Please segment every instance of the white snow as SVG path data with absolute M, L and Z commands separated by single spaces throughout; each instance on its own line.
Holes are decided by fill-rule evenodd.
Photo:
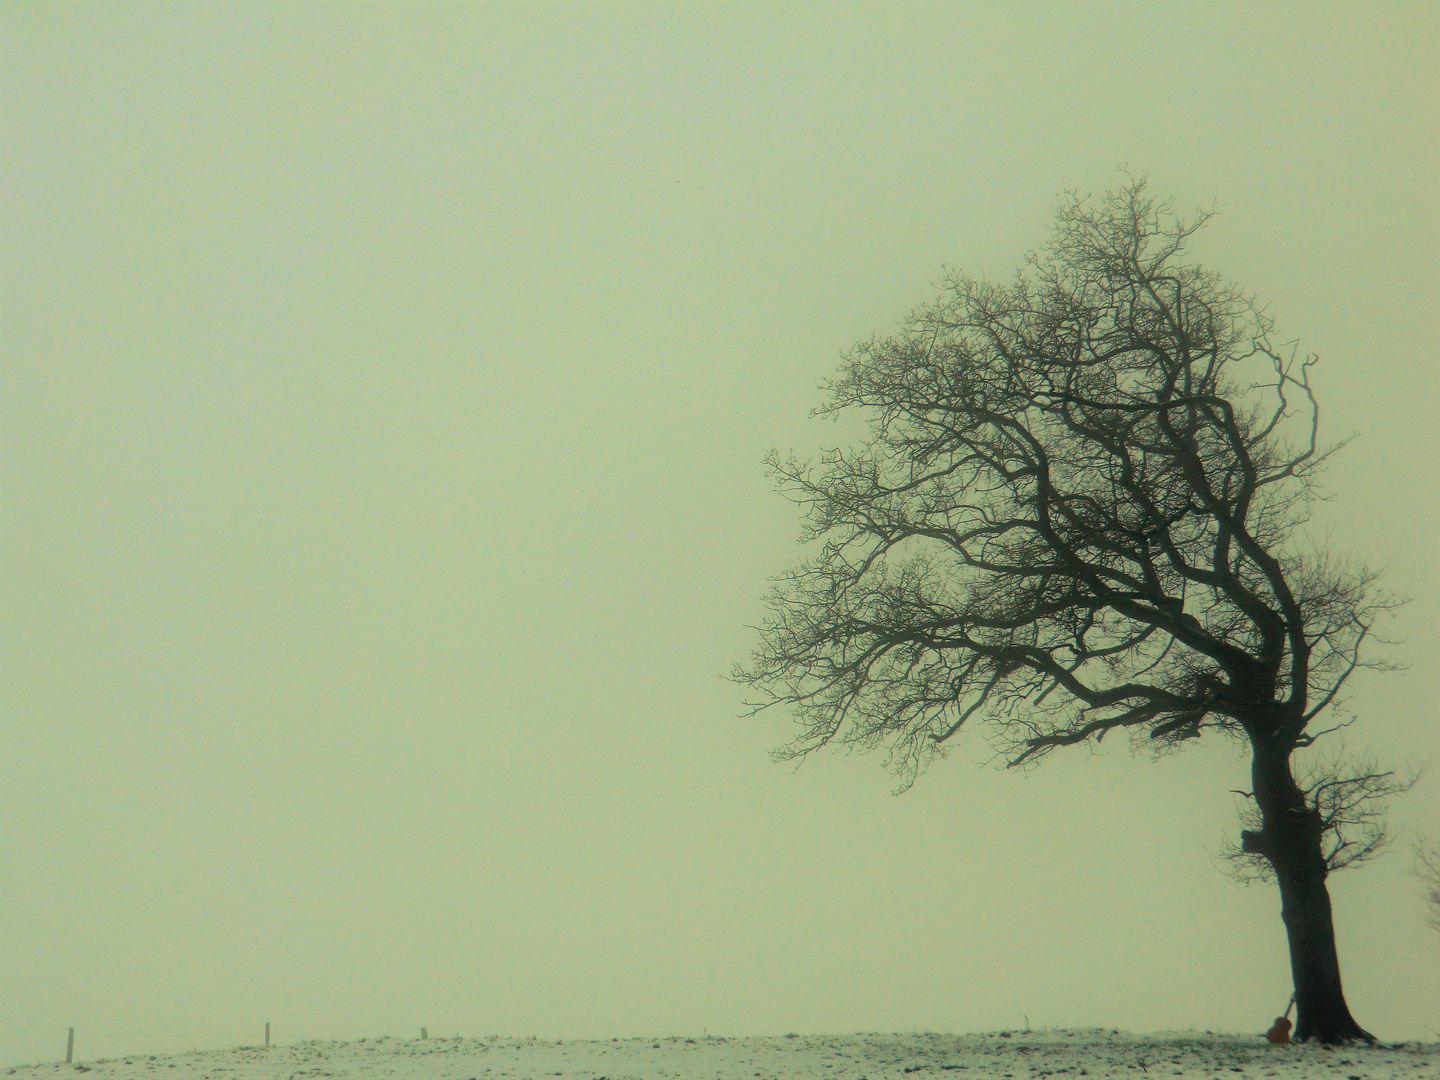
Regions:
M 355 1042 L 307 1041 L 282 1046 L 244 1047 L 162 1056 L 137 1055 L 103 1060 L 13 1066 L 3 1072 L 20 1080 L 63 1073 L 86 1073 L 86 1080 L 191 1080 L 299 1080 L 303 1077 L 368 1078 L 392 1080 L 485 1080 L 572 1077 L 578 1080 L 887 1080 L 937 1080 L 945 1075 L 974 1080 L 1028 1080 L 1121 1077 L 1136 1080 L 1440 1080 L 1440 1044 L 1407 1043 L 1330 1049 L 1314 1045 L 1270 1046 L 1263 1037 L 1184 1032 L 1138 1036 L 1121 1032 L 1090 1029 L 995 1033 L 979 1035 L 881 1034 L 725 1038 L 719 1037 L 565 1041 L 500 1038 L 363 1039 Z

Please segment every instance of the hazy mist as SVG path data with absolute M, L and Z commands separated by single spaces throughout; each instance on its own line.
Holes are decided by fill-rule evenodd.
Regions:
M 1231 789 L 1248 786 L 1238 746 L 1209 744 L 1156 763 L 1116 745 L 1061 754 L 1029 775 L 989 768 L 990 748 L 973 734 L 899 798 L 878 757 L 820 755 L 795 772 L 767 755 L 792 735 L 785 715 L 740 720 L 742 691 L 716 676 L 749 653 L 768 578 L 799 557 L 797 509 L 773 494 L 759 460 L 771 444 L 808 455 L 859 430 L 806 419 L 841 351 L 934 296 L 943 264 L 1002 278 L 1046 238 L 1057 193 L 1115 186 L 1124 163 L 1185 207 L 1218 205 L 1199 257 L 1265 299 L 1283 335 L 1318 353 L 1323 436 L 1359 435 L 1333 466 L 1317 534 L 1377 566 L 1413 601 L 1386 630 L 1409 673 L 1358 679 L 1348 743 L 1400 769 L 1440 750 L 1437 393 L 1440 382 L 1440 9 L 1433 5 L 61 5 L 3 7 L 2 667 L 0 693 L 0 1062 L 56 1056 L 73 1024 L 79 1049 L 199 1046 L 246 1040 L 409 1033 L 578 1036 L 985 1029 L 1057 1025 L 1262 1031 L 1289 1000 L 1289 967 L 1275 886 L 1232 884 L 1210 858 L 1237 829 Z M 1440 783 L 1434 769 L 1393 808 L 1394 851 L 1331 882 L 1346 989 L 1357 1021 L 1386 1040 L 1440 1029 L 1440 935 L 1426 927 L 1408 850 L 1417 832 L 1440 839 Z

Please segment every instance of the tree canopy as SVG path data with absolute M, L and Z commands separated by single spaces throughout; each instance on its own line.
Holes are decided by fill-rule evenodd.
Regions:
M 1017 766 L 1124 727 L 1161 750 L 1215 730 L 1287 753 L 1314 740 L 1312 725 L 1366 660 L 1363 649 L 1377 613 L 1392 605 L 1364 566 L 1334 557 L 1302 536 L 1328 449 L 1318 442 L 1319 407 L 1311 382 L 1317 359 L 1273 338 L 1273 322 L 1254 298 L 1188 259 L 1188 243 L 1212 214 L 1182 218 L 1139 179 L 1096 200 L 1069 194 L 1059 203 L 1052 240 L 1006 285 L 947 272 L 941 296 L 911 312 L 894 335 L 862 342 L 847 354 L 818 415 L 859 408 L 870 419 L 869 437 L 856 447 L 827 450 L 818 464 L 770 454 L 779 490 L 805 509 L 805 540 L 819 542 L 818 553 L 777 578 L 755 654 L 733 676 L 763 692 L 753 707 L 791 706 L 801 732 L 779 755 L 794 758 L 831 743 L 883 749 L 905 788 L 965 725 L 984 721 L 999 752 Z

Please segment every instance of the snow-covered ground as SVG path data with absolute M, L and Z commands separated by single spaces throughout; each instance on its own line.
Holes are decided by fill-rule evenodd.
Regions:
M 1269 1045 L 1262 1037 L 1187 1032 L 1140 1036 L 1105 1030 L 1046 1031 L 978 1035 L 884 1034 L 726 1038 L 719 1037 L 565 1041 L 454 1038 L 412 1039 L 384 1038 L 351 1042 L 308 1041 L 273 1047 L 245 1047 L 162 1056 L 139 1055 L 66 1064 L 18 1065 L 3 1071 L 17 1080 L 60 1073 L 87 1072 L 86 1080 L 129 1078 L 152 1080 L 296 1080 L 313 1077 L 392 1078 L 396 1080 L 484 1080 L 571 1077 L 583 1080 L 772 1080 L 878 1080 L 892 1078 L 938 1079 L 947 1074 L 972 1080 L 1030 1080 L 1084 1077 L 1136 1080 L 1311 1080 L 1440 1080 L 1440 1043 L 1384 1044 L 1370 1048 Z

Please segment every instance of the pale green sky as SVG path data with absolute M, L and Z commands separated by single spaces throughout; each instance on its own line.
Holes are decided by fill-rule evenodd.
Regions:
M 1272 303 L 1281 331 L 1318 353 L 1326 432 L 1361 436 L 1337 463 L 1323 524 L 1415 599 L 1393 628 L 1411 672 L 1358 683 L 1352 743 L 1396 766 L 1439 750 L 1436 389 L 1440 296 L 1440 6 L 1428 5 L 645 6 L 3 5 L 3 692 L 0 717 L 0 1061 L 33 1058 L 73 1026 L 93 1041 L 256 1039 L 268 1019 L 281 1039 L 413 1032 L 563 1036 L 992 1028 L 1022 1024 L 1263 1030 L 1289 997 L 1288 967 L 1274 886 L 1236 887 L 1213 868 L 1247 767 L 1224 745 L 1160 762 L 1076 751 L 1027 776 L 977 768 L 989 751 L 974 737 L 898 799 L 877 758 L 822 756 L 794 774 L 765 754 L 790 736 L 785 716 L 739 721 L 741 691 L 715 676 L 750 650 L 767 578 L 797 557 L 795 509 L 772 494 L 758 460 L 771 444 L 808 453 L 846 433 L 805 418 L 840 351 L 930 298 L 942 264 L 1003 277 L 1044 237 L 1060 189 L 1103 190 L 1123 162 L 1187 206 L 1219 202 L 1202 257 Z M 1440 1023 L 1440 936 L 1425 928 L 1406 850 L 1416 826 L 1440 837 L 1440 784 L 1434 771 L 1395 810 L 1396 852 L 1332 882 L 1346 983 L 1357 1019 L 1383 1038 L 1420 1038 Z

